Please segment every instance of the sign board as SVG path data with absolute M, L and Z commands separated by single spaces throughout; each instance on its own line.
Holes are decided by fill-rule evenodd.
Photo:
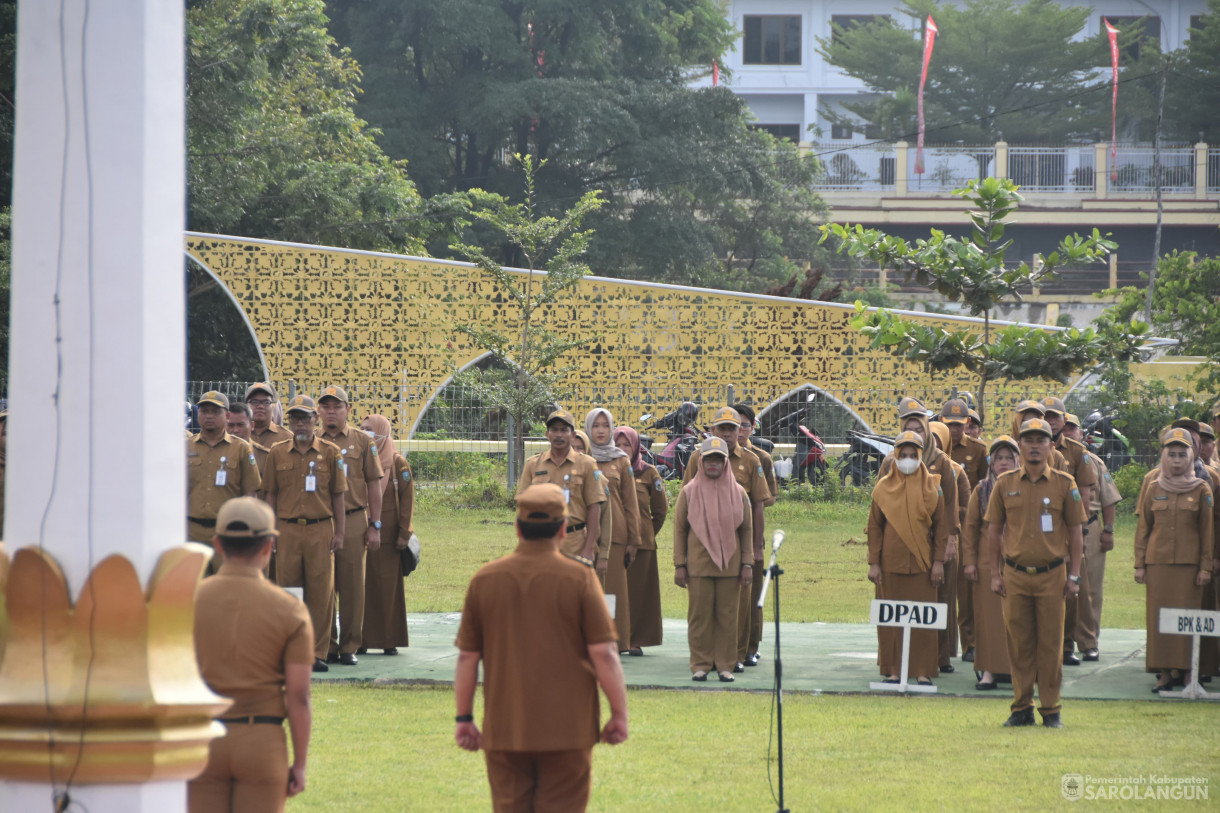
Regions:
M 870 611 L 870 623 L 876 626 L 891 626 L 941 630 L 947 628 L 947 604 L 888 600 L 872 600 Z
M 1190 682 L 1180 691 L 1159 690 L 1160 697 L 1202 700 L 1220 700 L 1220 694 L 1208 693 L 1198 681 L 1200 641 L 1201 637 L 1220 637 L 1220 612 L 1200 609 L 1170 608 L 1161 608 L 1159 616 L 1159 633 L 1164 634 L 1190 635 L 1192 639 Z

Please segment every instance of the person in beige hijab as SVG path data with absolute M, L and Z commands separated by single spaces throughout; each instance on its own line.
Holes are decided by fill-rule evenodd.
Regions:
M 737 648 L 737 617 L 740 589 L 752 581 L 753 514 L 749 497 L 728 470 L 728 447 L 724 440 L 714 437 L 705 440 L 700 448 L 702 462 L 698 471 L 680 492 L 674 510 L 674 584 L 688 590 L 688 639 L 692 680 L 702 682 L 715 669 L 721 682 L 733 682 Z
M 947 541 L 951 523 L 938 476 L 930 472 L 922 459 L 925 441 L 917 432 L 903 431 L 895 440 L 894 463 L 874 487 L 867 531 L 868 544 L 869 580 L 875 584 L 877 599 L 936 603 L 938 589 L 944 580 Z M 909 671 L 921 685 L 932 685 L 932 677 L 938 673 L 938 639 L 936 630 L 921 629 L 910 632 Z M 903 629 L 895 627 L 878 626 L 878 665 L 886 683 L 898 683 L 901 671 Z
M 631 614 L 627 570 L 636 557 L 640 542 L 638 501 L 629 457 L 613 443 L 614 416 L 605 408 L 594 408 L 585 416 L 585 430 L 590 440 L 589 454 L 596 461 L 597 467 L 608 488 L 610 511 L 612 518 L 609 558 L 604 584 L 606 594 L 615 596 L 615 622 L 619 635 L 620 655 L 631 649 Z

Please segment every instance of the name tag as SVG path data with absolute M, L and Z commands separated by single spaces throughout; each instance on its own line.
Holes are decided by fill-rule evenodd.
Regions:
M 1006 492 L 1006 496 L 1011 497 L 1020 496 L 1021 492 L 1019 490 L 1017 491 Z
M 221 469 L 216 472 L 215 479 L 215 486 L 220 487 L 226 486 L 227 482 L 227 472 L 225 469 Z
M 1052 514 L 1041 514 L 1041 530 L 1045 533 L 1050 533 L 1054 531 Z
M 305 477 L 305 491 L 312 493 L 317 491 L 317 481 L 315 475 L 310 474 Z

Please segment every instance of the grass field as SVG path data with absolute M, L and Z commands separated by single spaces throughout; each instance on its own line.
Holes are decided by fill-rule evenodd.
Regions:
M 784 621 L 866 623 L 874 588 L 866 579 L 867 566 L 866 537 L 867 507 L 848 504 L 782 500 L 766 512 L 769 543 L 771 530 L 782 529 L 788 534 L 780 555 L 784 573 Z M 414 527 L 424 546 L 423 565 L 407 579 L 407 604 L 409 612 L 452 612 L 460 609 L 468 580 L 481 564 L 510 552 L 516 544 L 510 509 L 428 510 L 418 511 Z M 1116 525 L 1116 549 L 1108 555 L 1103 625 L 1112 627 L 1138 628 L 1144 625 L 1144 589 L 1134 583 L 1132 575 L 1135 520 L 1130 516 L 1120 516 Z M 672 584 L 672 530 L 667 523 L 658 538 L 662 588 L 662 614 L 668 618 L 686 618 L 686 593 Z
M 1008 711 L 1006 698 L 802 696 L 784 698 L 786 805 L 792 810 L 974 810 L 1039 811 L 1067 804 L 1061 794 L 1061 777 L 1068 772 L 1107 778 L 1147 775 L 1207 778 L 1211 802 L 1149 801 L 1128 804 L 1141 810 L 1214 809 L 1220 789 L 1220 766 L 1217 762 L 1220 710 L 1216 704 L 1194 704 L 1075 701 L 1064 707 L 1065 730 L 1001 728 Z M 306 792 L 288 805 L 290 811 L 465 811 L 490 809 L 482 756 L 460 751 L 452 741 L 453 694 L 446 688 L 404 687 L 365 688 L 315 685 L 315 734 Z M 595 748 L 592 811 L 775 811 L 767 780 L 769 696 L 764 694 L 631 691 L 631 737 L 623 746 Z

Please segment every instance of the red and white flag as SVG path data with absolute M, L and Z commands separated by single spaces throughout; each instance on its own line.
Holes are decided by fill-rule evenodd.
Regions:
M 924 37 L 922 69 L 917 103 L 918 129 L 917 148 L 914 172 L 921 175 L 925 172 L 923 154 L 925 135 L 924 94 L 929 64 L 933 51 L 935 39 L 938 33 L 938 29 L 932 17 L 928 14 Z
M 718 86 L 719 76 L 719 68 L 718 61 L 714 61 L 712 67 L 712 79 L 713 87 Z
M 1109 41 L 1112 65 L 1112 132 L 1110 156 L 1111 160 L 1111 180 L 1117 182 L 1116 139 L 1116 117 L 1119 70 L 1119 57 L 1118 38 L 1119 30 L 1103 17 L 1103 23 L 1108 35 Z

